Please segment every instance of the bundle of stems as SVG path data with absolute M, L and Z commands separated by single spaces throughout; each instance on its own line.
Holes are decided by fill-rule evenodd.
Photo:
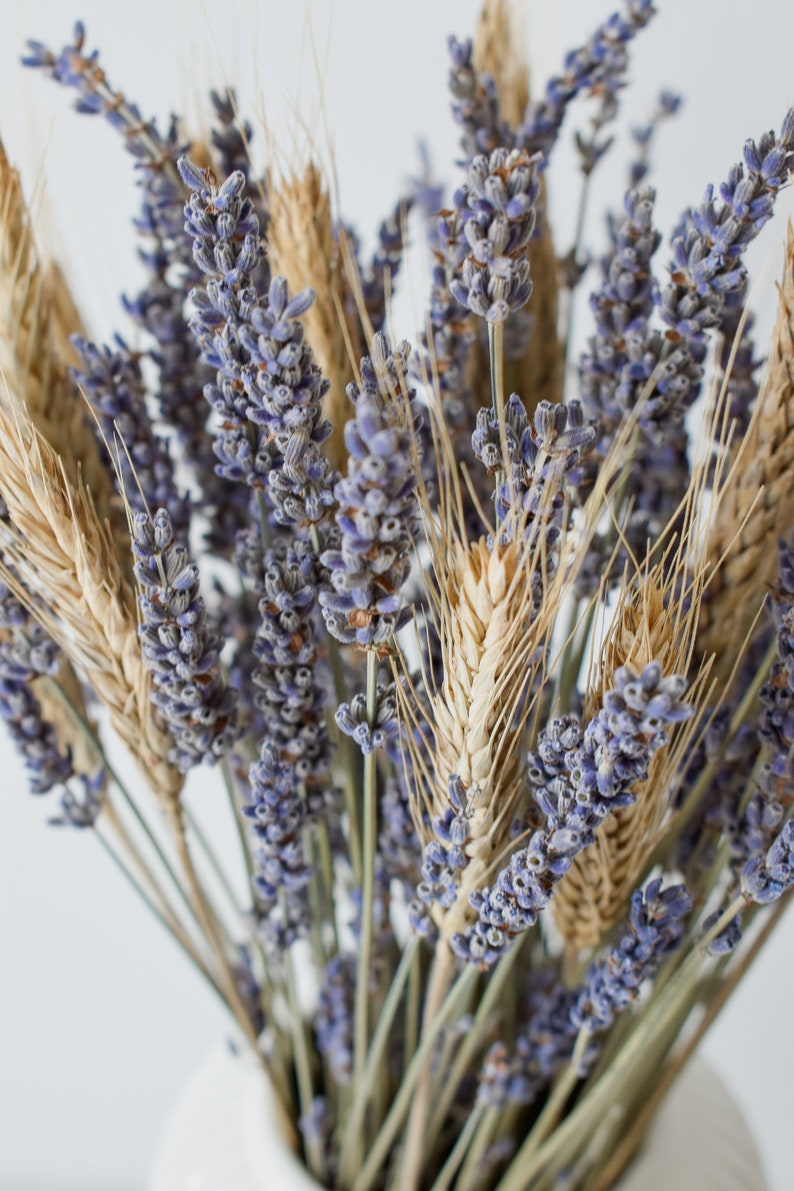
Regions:
M 141 350 L 89 339 L 63 274 L 40 261 L 17 173 L 0 155 L 0 356 L 0 709 L 37 794 L 61 791 L 55 824 L 90 830 L 221 1000 L 271 1081 L 282 1130 L 320 1185 L 352 1191 L 470 1191 L 609 1187 L 630 1159 L 655 1108 L 778 921 L 794 882 L 794 235 L 788 230 L 775 330 L 764 367 L 753 342 L 744 251 L 769 219 L 794 162 L 794 110 L 776 132 L 745 144 L 742 160 L 672 231 L 669 267 L 659 266 L 648 150 L 658 124 L 679 106 L 668 93 L 636 140 L 628 185 L 609 217 L 610 246 L 598 269 L 584 267 L 588 181 L 613 142 L 610 132 L 628 76 L 630 44 L 655 15 L 651 0 L 632 0 L 592 33 L 534 98 L 506 0 L 486 0 L 475 38 L 450 42 L 450 95 L 462 142 L 451 201 L 426 176 L 396 201 L 370 260 L 334 206 L 317 161 L 293 162 L 284 176 L 251 165 L 252 131 L 231 91 L 212 93 L 212 133 L 193 144 L 176 120 L 164 131 L 114 87 L 80 26 L 60 53 L 32 41 L 25 63 L 76 93 L 78 110 L 107 118 L 137 162 L 146 286 L 123 306 Z M 590 132 L 576 134 L 583 188 L 576 243 L 564 258 L 555 251 L 546 169 L 574 100 L 590 103 Z M 408 237 L 425 235 L 434 261 L 416 351 L 384 331 Z M 189 773 L 213 764 L 237 832 L 247 895 L 189 809 Z M 586 277 L 592 330 L 578 361 L 569 350 L 574 300 Z M 131 782 L 107 759 L 106 734 L 118 734 L 140 771 Z M 687 415 L 700 402 L 698 435 Z

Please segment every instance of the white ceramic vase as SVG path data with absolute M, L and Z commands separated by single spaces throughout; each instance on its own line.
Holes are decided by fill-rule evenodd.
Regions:
M 146 1191 L 319 1191 L 316 1183 L 282 1142 L 271 1108 L 271 1095 L 260 1070 L 250 1058 L 234 1055 L 225 1047 L 213 1051 L 190 1082 L 168 1120 Z M 636 1160 L 613 1191 L 768 1191 L 758 1152 L 738 1107 L 714 1071 L 700 1058 L 691 1062 L 664 1103 Z

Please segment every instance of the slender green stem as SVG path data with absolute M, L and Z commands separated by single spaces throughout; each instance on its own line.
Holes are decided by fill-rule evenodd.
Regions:
M 556 1082 L 522 1149 L 525 1159 L 529 1158 L 556 1127 L 571 1094 L 582 1077 L 581 1073 L 582 1065 L 587 1048 L 592 1036 L 589 1031 L 582 1028 L 578 1034 L 571 1057 L 560 1077 Z
M 485 1111 L 483 1106 L 478 1106 L 470 1115 L 464 1128 L 461 1132 L 455 1145 L 436 1179 L 431 1186 L 431 1191 L 447 1191 L 451 1184 L 464 1158 L 481 1119 Z
M 456 1191 L 477 1191 L 479 1176 L 481 1172 L 483 1160 L 490 1144 L 500 1118 L 503 1114 L 505 1108 L 499 1109 L 491 1107 L 481 1116 L 456 1185 Z
M 235 782 L 228 755 L 221 760 L 221 772 L 236 830 L 241 853 L 244 861 L 249 884 L 251 886 L 254 874 L 254 866 L 251 848 L 237 793 Z
M 418 1045 L 420 1020 L 420 1006 L 422 987 L 422 974 L 421 951 L 418 951 L 416 961 L 411 968 L 406 1000 L 405 1017 L 405 1037 L 403 1066 L 407 1067 Z
M 428 1128 L 428 1134 L 431 1139 L 439 1136 L 462 1079 L 470 1068 L 473 1057 L 484 1044 L 484 1034 L 491 1024 L 492 1015 L 498 1007 L 501 992 L 513 968 L 521 948 L 521 939 L 501 957 L 490 975 L 476 1011 L 470 1028 L 462 1039 L 450 1071 L 444 1074 L 443 1090 L 435 1105 Z
M 355 1162 L 367 1106 L 376 1081 L 381 1078 L 387 1045 L 391 1029 L 406 983 L 417 968 L 418 938 L 412 937 L 406 946 L 382 1007 L 373 1035 L 361 1080 L 354 1085 L 354 1097 L 346 1123 L 339 1165 L 341 1186 L 350 1186 L 356 1173 Z
M 496 489 L 502 484 L 509 473 L 507 466 L 504 416 L 505 412 L 504 385 L 504 323 L 488 323 L 489 362 L 492 404 L 492 411 L 497 421 L 501 442 L 502 464 L 496 475 Z M 498 510 L 494 509 L 497 529 L 499 524 Z
M 354 1067 L 354 1086 L 363 1080 L 369 1039 L 369 995 L 371 972 L 374 897 L 375 891 L 375 865 L 377 845 L 377 768 L 375 751 L 371 751 L 364 759 L 361 918 L 355 1000 Z M 366 706 L 368 722 L 371 728 L 375 725 L 377 705 L 377 681 L 378 655 L 373 649 L 367 652 L 366 691 Z
M 312 1109 L 314 1097 L 314 1089 L 308 1045 L 304 1024 L 299 1005 L 292 955 L 287 947 L 283 956 L 286 990 L 289 1006 L 295 1068 L 301 1114 L 308 1117 Z M 313 1175 L 322 1182 L 327 1177 L 322 1145 L 312 1130 L 311 1130 L 304 1144 L 309 1167 Z
M 109 760 L 101 742 L 89 723 L 74 705 L 68 694 L 56 679 L 49 679 L 48 683 L 96 753 L 106 773 L 116 787 L 121 797 L 141 829 L 188 912 L 199 925 L 194 908 L 186 891 L 163 847 L 145 818 L 129 790 Z
M 471 965 L 465 968 L 450 990 L 428 1029 L 423 1035 L 420 1043 L 405 1071 L 397 1095 L 353 1185 L 353 1191 L 370 1191 L 408 1113 L 416 1086 L 420 1079 L 441 1031 L 456 1012 L 461 1002 L 468 996 L 478 977 L 477 969 Z
M 590 172 L 585 172 L 583 178 L 582 188 L 580 192 L 574 241 L 571 253 L 573 267 L 576 267 L 583 239 L 590 188 Z M 575 288 L 571 287 L 568 291 L 568 299 L 566 315 L 566 326 L 563 347 L 563 377 L 567 368 L 574 326 L 575 294 Z
M 216 852 L 207 838 L 195 815 L 185 806 L 185 817 L 191 833 L 195 838 L 210 867 L 236 916 L 242 920 L 244 916 L 244 911 L 232 886 L 227 873 L 221 864 Z
M 227 1008 L 225 1000 L 217 982 L 201 958 L 192 942 L 179 924 L 164 907 L 158 906 L 155 900 L 132 871 L 124 862 L 109 841 L 96 827 L 93 834 L 118 870 L 161 925 L 172 937 L 195 966 L 214 993 L 221 999 Z M 122 838 L 123 846 L 128 846 L 127 841 Z M 144 873 L 144 880 L 149 881 L 149 877 Z

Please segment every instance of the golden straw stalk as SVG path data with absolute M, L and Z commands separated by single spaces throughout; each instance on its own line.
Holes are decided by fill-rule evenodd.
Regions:
M 182 774 L 166 759 L 173 742 L 156 718 L 149 695 L 150 681 L 141 657 L 134 594 L 124 580 L 113 547 L 99 521 L 90 495 L 82 486 L 72 487 L 61 461 L 24 412 L 13 416 L 0 408 L 0 495 L 6 503 L 17 542 L 8 546 L 19 578 L 40 599 L 32 601 L 30 607 L 107 708 L 112 724 L 138 762 L 155 794 L 168 801 L 177 797 L 182 785 Z

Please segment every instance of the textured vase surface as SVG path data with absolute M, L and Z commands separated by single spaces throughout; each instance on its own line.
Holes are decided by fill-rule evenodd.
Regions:
M 270 1093 L 260 1069 L 250 1058 L 232 1055 L 227 1048 L 218 1048 L 210 1054 L 184 1091 L 167 1123 L 146 1191 L 318 1191 L 318 1186 L 282 1141 L 276 1125 Z M 693 1059 L 665 1101 L 638 1156 L 613 1191 L 768 1191 L 757 1149 L 737 1105 L 715 1072 L 701 1059 Z

